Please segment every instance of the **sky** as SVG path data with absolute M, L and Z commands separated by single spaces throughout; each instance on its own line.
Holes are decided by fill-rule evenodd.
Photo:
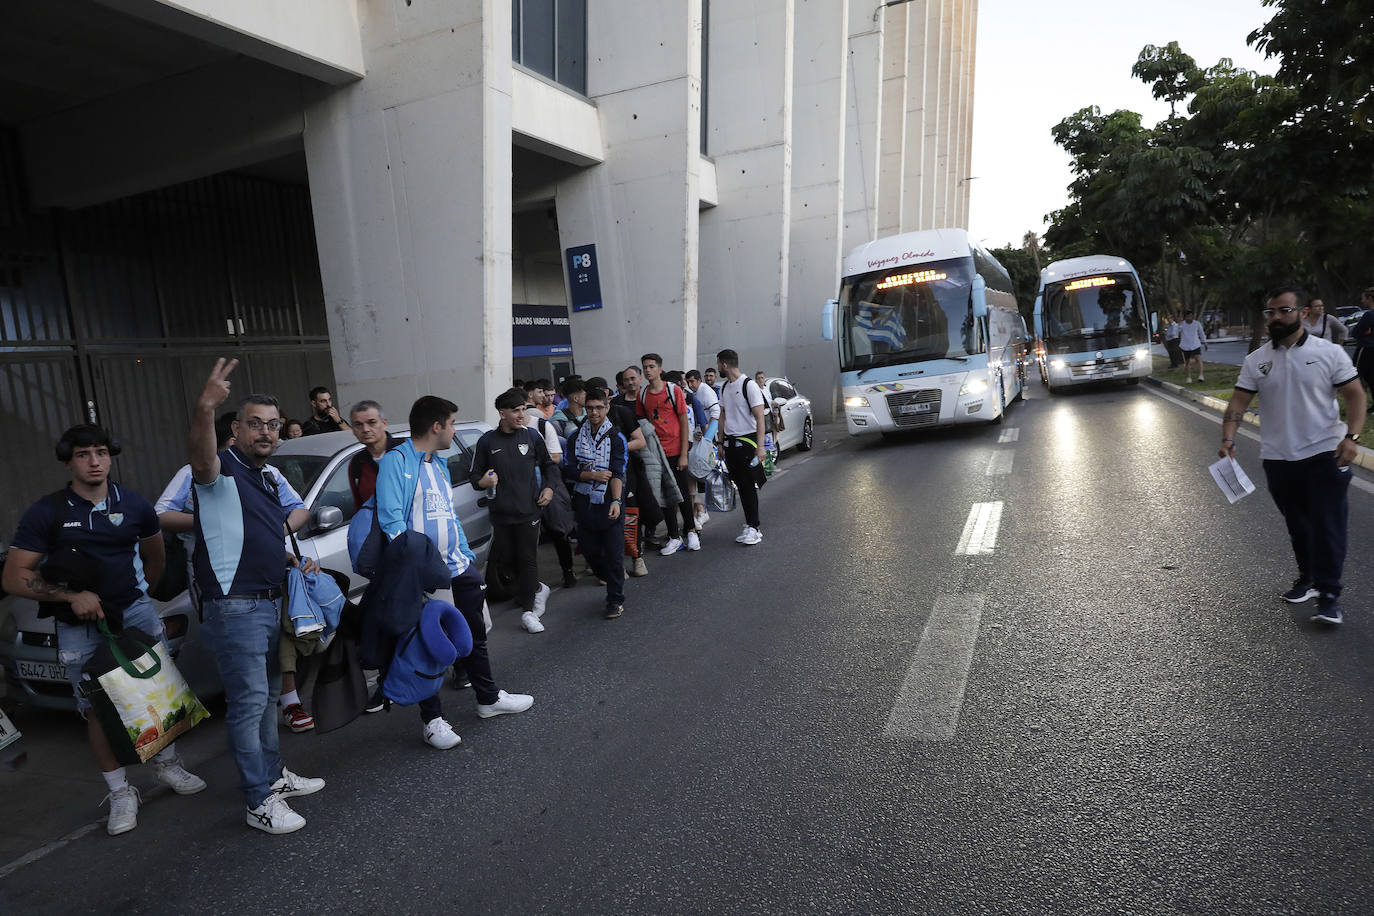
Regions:
M 1168 114 L 1168 102 L 1153 100 L 1149 86 L 1129 74 L 1143 46 L 1174 41 L 1204 69 L 1225 56 L 1246 69 L 1273 74 L 1278 61 L 1266 59 L 1245 43 L 1246 36 L 1269 19 L 1273 11 L 1258 0 L 1038 0 L 978 0 L 977 37 L 969 231 L 989 248 L 1019 243 L 1029 229 L 1043 234 L 1046 214 L 1065 205 L 1071 176 L 1068 155 L 1054 143 L 1049 132 L 1056 123 L 1087 105 L 1098 105 L 1104 113 L 1123 108 L 1141 113 L 1147 127 Z

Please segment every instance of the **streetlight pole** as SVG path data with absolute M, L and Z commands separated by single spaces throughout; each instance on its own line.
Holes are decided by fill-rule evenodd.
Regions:
M 912 0 L 887 0 L 878 6 L 872 18 L 874 22 L 878 21 L 881 13 L 885 8 L 912 2 Z

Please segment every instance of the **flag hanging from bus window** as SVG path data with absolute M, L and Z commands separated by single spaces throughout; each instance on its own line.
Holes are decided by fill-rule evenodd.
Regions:
M 861 302 L 857 311 L 855 322 L 873 343 L 885 343 L 894 350 L 904 349 L 906 342 L 906 332 L 897 309 L 866 302 Z

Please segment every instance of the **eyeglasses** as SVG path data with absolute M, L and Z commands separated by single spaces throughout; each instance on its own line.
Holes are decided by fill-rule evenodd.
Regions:
M 1277 308 L 1267 308 L 1262 310 L 1262 314 L 1267 318 L 1277 315 L 1286 315 L 1299 310 L 1297 307 L 1279 307 Z
M 604 404 L 587 404 L 584 408 L 588 411 L 605 411 L 608 407 Z
M 265 421 L 255 418 L 251 418 L 242 422 L 251 430 L 255 432 L 261 431 L 265 429 L 275 432 L 279 432 L 283 426 L 282 420 L 273 420 Z

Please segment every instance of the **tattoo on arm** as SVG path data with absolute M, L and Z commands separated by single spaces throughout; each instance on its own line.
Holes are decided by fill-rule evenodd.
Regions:
M 1228 410 L 1223 413 L 1222 421 L 1229 422 L 1241 422 L 1244 418 L 1244 411 L 1234 411 Z
M 34 594 L 40 596 L 40 600 L 55 597 L 72 594 L 68 588 L 47 582 L 42 576 L 35 572 L 29 577 L 23 580 L 25 586 Z

